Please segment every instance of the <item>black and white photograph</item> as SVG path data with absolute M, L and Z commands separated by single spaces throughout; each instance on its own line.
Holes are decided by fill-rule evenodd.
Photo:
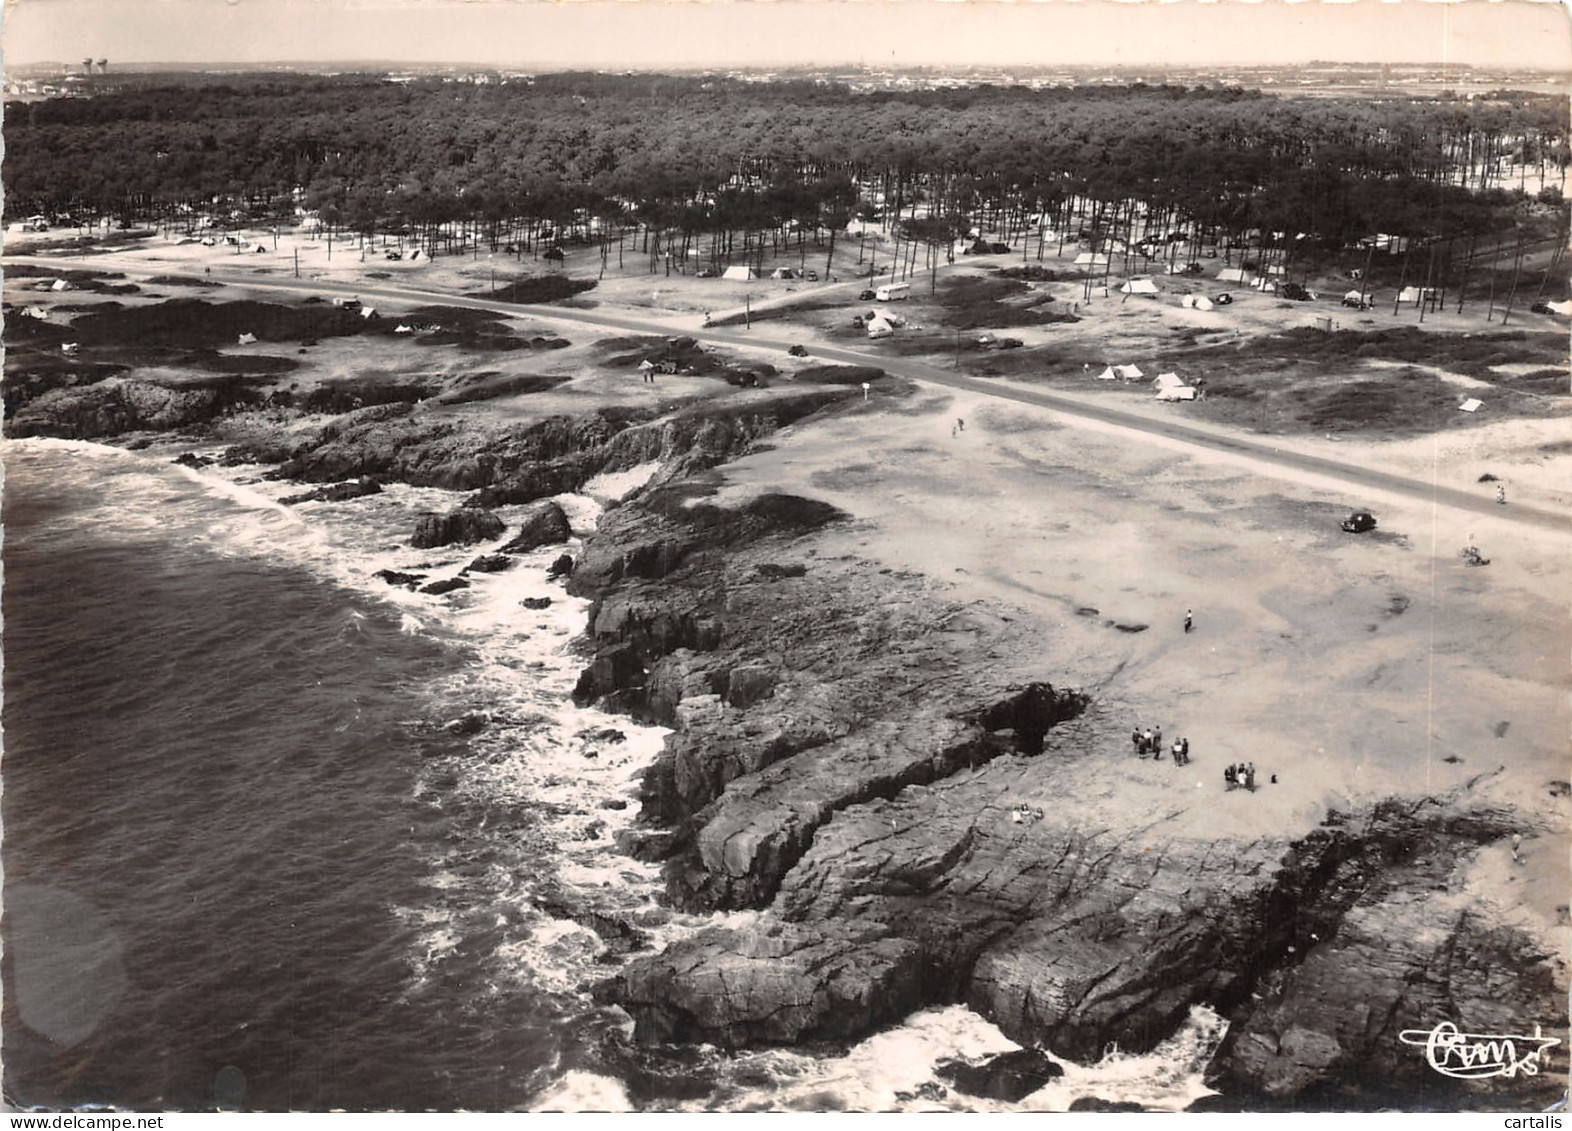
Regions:
M 52 1113 L 1096 1113 L 1505 1112 L 1554 1129 L 1567 1101 L 1572 880 L 1572 262 L 1572 16 L 1555 0 L 627 0 L 10 0 L 3 18 L 3 755 L 0 759 L 0 1096 L 9 1119 Z

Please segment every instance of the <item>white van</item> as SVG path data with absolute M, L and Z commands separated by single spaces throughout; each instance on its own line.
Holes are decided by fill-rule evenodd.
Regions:
M 885 285 L 878 288 L 875 297 L 879 301 L 907 300 L 910 290 L 910 283 L 898 283 Z

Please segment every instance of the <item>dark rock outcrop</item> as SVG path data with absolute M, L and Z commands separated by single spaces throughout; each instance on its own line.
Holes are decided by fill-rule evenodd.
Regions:
M 522 607 L 533 610 L 542 610 L 551 606 L 552 602 L 551 597 L 527 597 L 522 599 L 520 603 Z
M 427 575 L 419 573 L 412 573 L 397 571 L 389 569 L 384 569 L 376 572 L 375 576 L 379 577 L 391 585 L 405 586 L 414 589 Z
M 518 533 L 501 548 L 501 552 L 507 554 L 527 553 L 540 547 L 567 542 L 572 536 L 572 530 L 565 513 L 557 503 L 546 500 L 537 503 L 522 517 Z
M 503 534 L 506 528 L 502 520 L 490 511 L 474 509 L 462 509 L 443 515 L 428 512 L 419 516 L 410 543 L 412 547 L 420 549 L 432 548 L 455 544 L 468 544 L 495 539 Z
M 1019 1049 L 991 1057 L 979 1065 L 970 1065 L 963 1061 L 947 1060 L 937 1063 L 937 1074 L 961 1093 L 1012 1103 L 1021 1101 L 1065 1073 L 1061 1066 L 1038 1049 Z
M 472 560 L 465 568 L 464 572 L 473 572 L 488 573 L 503 572 L 512 568 L 516 563 L 515 559 L 505 554 L 497 554 L 483 555 Z
M 383 487 L 374 477 L 367 476 L 346 483 L 327 486 L 310 492 L 286 497 L 280 500 L 285 504 L 295 504 L 314 501 L 327 502 L 340 502 L 382 493 Z
M 547 575 L 549 579 L 563 578 L 571 575 L 574 568 L 574 560 L 571 555 L 563 554 L 553 560 L 547 571 Z
M 441 595 L 455 591 L 469 588 L 470 584 L 467 580 L 461 577 L 455 577 L 436 581 L 421 587 L 420 592 L 433 595 Z

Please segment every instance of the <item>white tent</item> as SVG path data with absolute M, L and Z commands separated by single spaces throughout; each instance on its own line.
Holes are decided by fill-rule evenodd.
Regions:
M 69 281 L 64 279 L 55 279 L 50 285 L 49 289 L 56 292 L 71 291 L 72 287 Z
M 1152 296 L 1160 293 L 1154 282 L 1149 278 L 1142 278 L 1130 279 L 1119 288 L 1121 292 L 1127 294 Z
M 1477 399 L 1469 398 L 1459 405 L 1460 410 L 1471 413 L 1476 411 L 1483 406 L 1483 402 Z
M 241 333 L 238 338 L 238 344 L 241 345 L 253 344 L 257 342 L 257 337 L 253 334 L 248 332 L 246 333 Z
M 75 354 L 78 348 L 78 342 L 61 343 L 61 349 L 63 353 L 68 355 Z
M 1082 252 L 1075 258 L 1074 266 L 1105 266 L 1109 264 L 1110 260 L 1108 255 L 1089 252 Z
M 1563 316 L 1572 316 L 1572 301 L 1564 302 L 1550 302 L 1545 305 L 1553 312 Z
M 881 317 L 874 317 L 866 323 L 866 331 L 869 339 L 879 339 L 893 336 L 894 329 L 888 321 Z
M 394 332 L 396 334 L 408 334 L 413 333 L 413 328 L 406 324 L 401 323 L 395 327 Z
M 1102 372 L 1097 375 L 1097 379 L 1102 380 L 1114 380 L 1119 376 L 1113 366 L 1107 366 Z
M 1173 372 L 1159 374 L 1154 380 L 1154 387 L 1160 390 L 1183 387 L 1186 383 Z
M 374 308 L 367 306 L 361 308 L 360 313 L 363 319 L 369 319 L 375 317 L 376 313 Z
M 1422 294 L 1421 289 L 1413 286 L 1406 286 L 1400 292 L 1398 302 L 1406 304 L 1418 304 L 1421 300 Z
M 1279 277 L 1287 275 L 1286 267 L 1280 264 L 1273 264 L 1266 268 L 1265 273 L 1270 276 Z
M 1276 293 L 1278 288 L 1277 284 L 1266 278 L 1257 278 L 1250 283 L 1251 287 L 1260 290 L 1264 293 Z
M 1225 268 L 1219 271 L 1216 277 L 1219 281 L 1247 284 L 1252 280 L 1250 274 L 1241 268 Z
M 725 269 L 721 277 L 725 280 L 732 281 L 750 281 L 756 279 L 757 275 L 752 268 L 745 266 L 732 266 Z
M 1191 308 L 1205 311 L 1213 309 L 1214 304 L 1210 299 L 1203 295 L 1187 295 L 1182 297 L 1182 306 L 1186 308 Z
M 797 278 L 796 270 L 786 267 L 782 267 L 774 270 L 769 277 L 776 280 L 791 280 Z
M 1197 399 L 1197 390 L 1191 386 L 1178 385 L 1159 389 L 1156 396 L 1159 401 L 1193 401 Z
M 1136 365 L 1114 365 L 1106 368 L 1102 373 L 1098 375 L 1099 379 L 1107 380 L 1118 379 L 1125 381 L 1132 381 L 1141 379 L 1144 375 Z
M 24 314 L 38 320 L 45 321 L 49 320 L 49 315 L 46 309 L 39 307 L 28 307 L 23 310 Z

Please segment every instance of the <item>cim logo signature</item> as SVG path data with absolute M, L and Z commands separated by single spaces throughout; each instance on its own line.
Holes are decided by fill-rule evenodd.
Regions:
M 1518 1075 L 1533 1076 L 1538 1074 L 1540 1057 L 1549 1048 L 1561 1042 L 1557 1039 L 1543 1037 L 1537 1023 L 1533 1035 L 1462 1033 L 1451 1021 L 1443 1021 L 1430 1030 L 1403 1030 L 1398 1036 L 1403 1043 L 1424 1048 L 1427 1061 L 1434 1070 L 1443 1075 L 1460 1079 L 1481 1079 L 1499 1076 L 1510 1078 Z

